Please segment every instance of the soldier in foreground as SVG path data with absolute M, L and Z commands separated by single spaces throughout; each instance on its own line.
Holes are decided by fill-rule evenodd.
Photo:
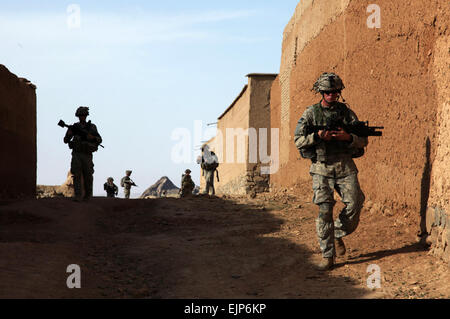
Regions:
M 98 146 L 102 143 L 102 139 L 97 130 L 96 126 L 90 121 L 86 123 L 86 119 L 89 114 L 89 108 L 80 106 L 77 110 L 75 114 L 79 119 L 79 121 L 71 126 L 68 126 L 68 129 L 64 138 L 64 143 L 68 144 L 70 149 L 72 149 L 71 171 L 73 176 L 75 195 L 74 201 L 88 200 L 92 197 L 93 187 L 93 176 L 94 170 L 93 157 L 92 153 L 98 151 Z M 83 199 L 82 197 L 82 191 L 83 187 L 85 192 Z
M 195 187 L 195 184 L 190 176 L 191 170 L 187 169 L 183 175 L 182 176 L 180 193 L 180 197 L 184 197 L 191 196 L 193 191 Z
M 124 187 L 124 194 L 126 199 L 129 199 L 130 197 L 130 193 L 132 185 L 133 186 L 137 186 L 131 179 L 130 177 L 132 173 L 131 169 L 126 171 L 126 176 L 124 176 L 121 180 L 121 187 Z
M 302 156 L 312 160 L 310 171 L 312 178 L 314 195 L 313 202 L 319 206 L 319 215 L 316 221 L 316 228 L 323 259 L 317 266 L 319 270 L 327 270 L 333 268 L 335 256 L 345 255 L 346 249 L 342 238 L 354 232 L 357 228 L 365 197 L 360 187 L 357 175 L 358 171 L 353 159 L 362 156 L 364 152 L 364 147 L 368 145 L 368 138 L 348 133 L 339 126 L 334 130 L 321 130 L 311 133 L 308 128 L 314 125 L 323 125 L 332 120 L 338 120 L 342 123 L 350 124 L 358 121 L 357 116 L 346 104 L 338 102 L 341 92 L 345 87 L 340 77 L 333 73 L 323 73 L 314 85 L 313 89 L 322 94 L 322 100 L 318 103 L 307 108 L 299 120 L 296 128 L 294 141 Z M 334 198 L 334 189 L 339 194 L 345 206 L 336 221 L 333 222 L 333 208 L 336 202 Z
M 109 177 L 104 185 L 104 189 L 107 193 L 107 197 L 109 197 L 113 198 L 118 195 L 118 186 L 113 183 L 114 179 L 111 177 Z

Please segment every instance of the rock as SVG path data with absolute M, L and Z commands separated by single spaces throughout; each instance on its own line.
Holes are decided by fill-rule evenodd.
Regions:
M 383 214 L 385 214 L 387 216 L 393 216 L 393 212 L 389 209 L 388 208 L 384 208 L 383 210 Z
M 168 177 L 164 176 L 165 177 L 160 178 L 157 182 L 148 188 L 144 191 L 140 198 L 153 197 L 160 197 L 161 195 L 164 191 L 166 192 L 166 196 L 169 195 L 174 195 L 178 194 L 179 190 L 179 188 L 175 186 L 172 182 Z M 197 193 L 195 191 L 199 192 L 199 187 L 197 186 L 193 193 Z

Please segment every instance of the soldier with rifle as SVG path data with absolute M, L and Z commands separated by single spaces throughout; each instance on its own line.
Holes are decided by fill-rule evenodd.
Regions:
M 126 170 L 126 176 L 124 176 L 121 180 L 121 187 L 124 187 L 124 194 L 126 199 L 129 199 L 130 197 L 130 193 L 132 185 L 133 186 L 138 187 L 131 179 L 130 177 L 132 173 L 132 171 L 130 170 Z
M 319 208 L 319 214 L 316 220 L 316 228 L 323 259 L 317 266 L 319 270 L 328 270 L 332 268 L 335 262 L 335 256 L 344 256 L 346 248 L 342 238 L 355 231 L 359 223 L 360 214 L 365 198 L 360 186 L 357 175 L 358 171 L 353 158 L 364 156 L 364 149 L 368 144 L 368 136 L 381 136 L 380 127 L 369 127 L 367 122 L 360 122 L 354 112 L 344 103 L 339 102 L 341 92 L 345 87 L 340 77 L 333 73 L 323 73 L 313 86 L 313 90 L 322 95 L 321 101 L 307 108 L 299 120 L 294 135 L 294 141 L 302 157 L 311 160 L 310 174 L 312 178 L 314 196 L 313 201 Z M 333 208 L 336 202 L 334 198 L 334 189 L 340 196 L 345 205 L 337 219 L 333 222 Z
M 206 145 L 201 148 L 202 153 L 201 158 L 197 161 L 201 166 L 202 174 L 205 178 L 205 190 L 203 194 L 211 195 L 215 195 L 214 180 L 214 173 L 216 173 L 217 180 L 219 183 L 219 174 L 217 169 L 219 165 L 219 161 L 217 155 L 212 151 L 210 151 L 208 145 Z
M 109 197 L 113 198 L 118 195 L 118 189 L 117 185 L 114 184 L 114 179 L 111 177 L 110 176 L 105 184 L 104 182 L 104 190 L 106 191 L 107 195 L 107 197 Z
M 186 197 L 191 196 L 195 187 L 195 183 L 193 181 L 191 176 L 190 175 L 191 171 L 190 169 L 186 169 L 185 172 L 186 173 L 182 175 L 181 183 L 181 187 L 179 191 L 180 197 Z
M 73 176 L 75 195 L 74 201 L 88 200 L 92 197 L 93 189 L 93 175 L 94 171 L 93 156 L 93 152 L 97 151 L 102 139 L 95 125 L 90 121 L 86 123 L 86 118 L 89 114 L 89 108 L 81 106 L 77 110 L 75 114 L 79 119 L 79 122 L 69 126 L 65 124 L 61 119 L 58 124 L 59 126 L 68 128 L 63 141 L 72 149 L 71 171 Z M 82 189 L 84 189 L 84 198 L 82 194 Z

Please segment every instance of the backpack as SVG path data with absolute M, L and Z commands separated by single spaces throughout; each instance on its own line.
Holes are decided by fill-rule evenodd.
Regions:
M 120 183 L 121 187 L 125 187 L 125 184 L 124 183 L 125 177 L 122 178 Z
M 209 160 L 205 160 L 203 157 L 203 162 L 201 166 L 204 169 L 209 171 L 213 171 L 217 169 L 219 165 L 217 155 L 213 152 L 212 151 Z

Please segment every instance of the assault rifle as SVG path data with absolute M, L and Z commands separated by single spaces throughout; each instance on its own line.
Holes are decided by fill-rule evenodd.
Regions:
M 331 120 L 325 125 L 310 125 L 306 127 L 307 131 L 307 134 L 316 133 L 321 130 L 330 131 L 336 131 L 342 128 L 346 132 L 350 134 L 354 134 L 360 137 L 377 136 L 382 136 L 382 131 L 377 131 L 385 128 L 381 126 L 369 126 L 369 121 L 357 121 L 350 124 L 345 124 L 341 121 L 335 121 Z
M 63 128 L 66 127 L 74 133 L 74 135 L 80 136 L 82 140 L 87 141 L 88 141 L 88 135 L 90 135 L 91 134 L 87 131 L 81 128 L 74 125 L 68 125 L 62 120 L 60 120 L 57 125 Z M 98 145 L 104 148 L 104 146 L 100 144 Z M 88 123 L 90 126 L 91 121 L 89 121 Z
M 131 185 L 136 187 L 140 187 L 139 186 L 135 184 L 133 180 L 130 179 Z

